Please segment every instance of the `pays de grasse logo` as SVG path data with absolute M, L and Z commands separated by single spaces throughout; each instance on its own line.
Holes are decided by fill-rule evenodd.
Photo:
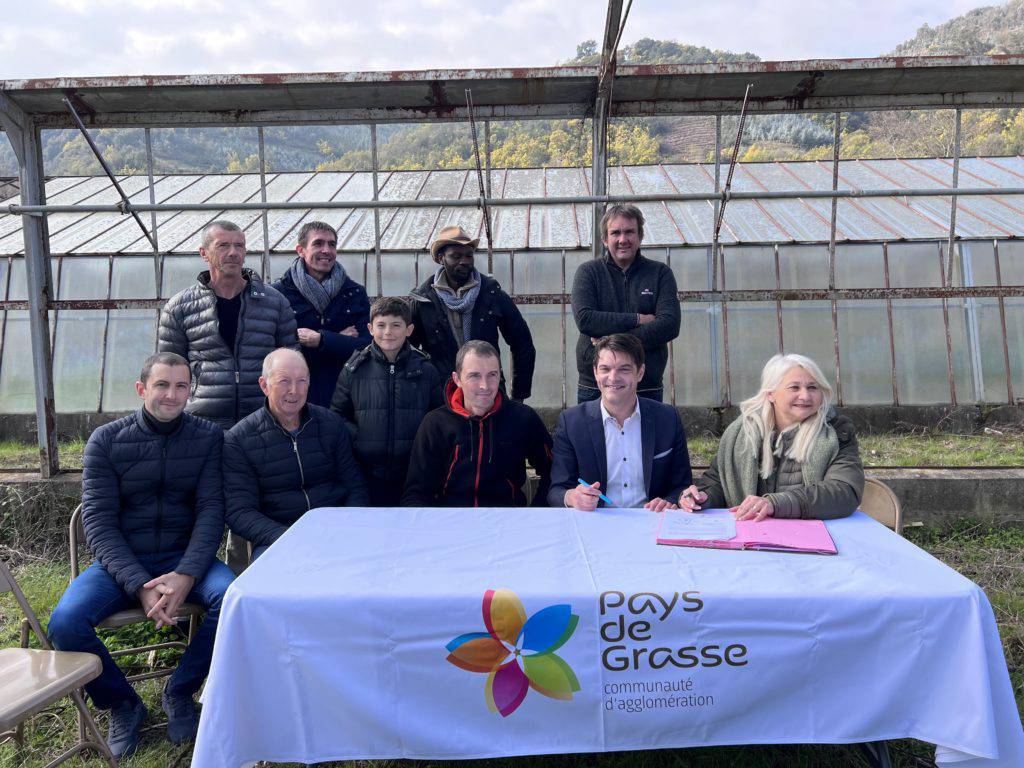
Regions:
M 548 606 L 527 618 L 523 605 L 515 593 L 507 589 L 487 590 L 483 598 L 482 611 L 486 632 L 476 632 L 460 635 L 445 645 L 448 652 L 447 661 L 462 669 L 487 674 L 485 696 L 488 709 L 507 718 L 520 706 L 530 688 L 550 698 L 568 701 L 581 687 L 571 667 L 554 652 L 567 642 L 577 627 L 579 618 L 568 604 Z

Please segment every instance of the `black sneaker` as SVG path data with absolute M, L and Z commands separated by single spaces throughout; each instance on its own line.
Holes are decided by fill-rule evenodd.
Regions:
M 161 697 L 163 710 L 168 716 L 167 730 L 170 741 L 175 744 L 180 744 L 186 741 L 191 741 L 196 738 L 199 722 L 199 713 L 192 695 L 177 695 L 169 694 L 165 686 Z
M 109 726 L 107 743 L 114 757 L 119 760 L 130 757 L 138 748 L 141 737 L 140 730 L 147 716 L 147 710 L 142 700 L 137 696 L 133 699 L 110 709 Z

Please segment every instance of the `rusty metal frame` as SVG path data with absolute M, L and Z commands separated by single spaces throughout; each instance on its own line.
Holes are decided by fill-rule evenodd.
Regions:
M 679 229 L 667 202 L 704 201 L 716 221 L 728 200 L 799 200 L 820 219 L 825 219 L 805 201 L 824 198 L 830 200 L 828 286 L 823 288 L 782 288 L 779 245 L 773 242 L 775 288 L 730 291 L 725 282 L 726 253 L 733 246 L 720 243 L 717 233 L 708 249 L 708 284 L 705 290 L 679 290 L 679 301 L 709 306 L 712 355 L 719 354 L 717 314 L 721 314 L 722 365 L 712 360 L 712 385 L 726 406 L 733 401 L 728 328 L 730 302 L 774 302 L 778 349 L 785 352 L 783 302 L 828 301 L 831 307 L 838 402 L 842 402 L 839 301 L 885 300 L 888 326 L 893 402 L 899 405 L 898 366 L 894 336 L 893 301 L 902 299 L 939 300 L 942 306 L 951 404 L 957 402 L 948 302 L 995 297 L 999 309 L 1008 402 L 1015 403 L 1007 335 L 1005 297 L 1024 297 L 1024 285 L 1003 285 L 998 240 L 993 240 L 996 285 L 977 286 L 966 275 L 959 286 L 954 281 L 957 206 L 960 196 L 1024 195 L 1024 187 L 959 187 L 962 108 L 1019 103 L 1000 94 L 962 94 L 953 101 L 933 102 L 936 94 L 893 96 L 898 103 L 885 108 L 911 109 L 923 106 L 955 109 L 956 128 L 952 187 L 871 189 L 839 189 L 841 113 L 854 108 L 880 108 L 816 96 L 798 103 L 781 103 L 773 96 L 752 103 L 754 112 L 825 110 L 835 112 L 831 189 L 723 191 L 721 183 L 722 113 L 736 113 L 737 101 L 714 98 L 690 102 L 639 99 L 613 101 L 612 87 L 616 85 L 615 42 L 621 32 L 621 0 L 610 0 L 600 73 L 591 103 L 563 104 L 485 105 L 478 110 L 484 126 L 487 204 L 495 207 L 573 205 L 573 222 L 579 228 L 575 205 L 591 206 L 593 214 L 592 254 L 600 253 L 599 211 L 605 204 L 617 202 L 659 202 Z M 306 110 L 299 119 L 293 111 L 273 109 L 219 116 L 214 113 L 176 115 L 165 124 L 174 126 L 198 118 L 200 123 L 256 127 L 259 140 L 260 201 L 231 204 L 230 210 L 259 211 L 264 233 L 262 271 L 268 274 L 270 254 L 268 211 L 282 210 L 350 209 L 349 216 L 360 210 L 373 210 L 376 294 L 383 293 L 382 241 L 400 209 L 478 207 L 482 199 L 381 200 L 376 123 L 411 119 L 460 120 L 463 114 L 450 104 L 427 109 Z M 46 216 L 51 213 L 117 212 L 134 216 L 149 211 L 152 234 L 138 221 L 152 245 L 156 297 L 163 291 L 164 258 L 157 239 L 157 212 L 222 211 L 225 205 L 205 202 L 179 205 L 155 202 L 151 127 L 164 124 L 156 114 L 86 115 L 78 120 L 93 127 L 138 125 L 145 128 L 149 204 L 132 204 L 124 197 L 119 205 L 46 205 L 38 137 L 42 127 L 56 127 L 67 118 L 48 114 L 26 115 L 0 91 L 0 122 L 13 142 L 22 170 L 22 203 L 5 206 L 6 212 L 22 216 L 26 242 L 27 300 L 10 300 L 10 287 L 15 259 L 10 257 L 0 305 L 0 363 L 5 345 L 8 311 L 29 310 L 35 368 L 41 463 L 45 477 L 57 472 L 52 372 L 56 320 L 50 338 L 49 311 L 96 310 L 105 312 L 97 407 L 103 408 L 111 312 L 118 309 L 159 309 L 163 298 L 112 298 L 114 255 L 108 253 L 106 299 L 53 299 L 55 286 L 50 268 Z M 836 282 L 838 200 L 913 197 L 948 198 L 950 207 L 947 243 L 936 243 L 940 275 L 939 286 L 893 288 L 890 281 L 888 241 L 882 241 L 884 288 L 838 288 Z M 710 193 L 672 193 L 645 195 L 607 195 L 607 129 L 611 116 L 679 114 L 715 114 L 716 135 L 714 191 Z M 369 123 L 371 146 L 373 199 L 305 202 L 268 202 L 264 126 L 339 121 Z M 591 185 L 586 194 L 561 198 L 493 198 L 490 121 L 498 118 L 592 117 Z M 550 250 L 559 254 L 562 290 L 558 293 L 516 295 L 516 249 L 509 250 L 510 286 L 514 301 L 522 305 L 554 304 L 560 308 L 563 406 L 569 403 L 567 331 L 570 296 L 567 292 L 566 249 L 526 248 L 538 258 Z M 623 67 L 628 77 L 690 75 L 701 68 Z M 670 348 L 670 401 L 676 398 L 674 344 Z M 69 109 L 89 105 L 71 90 Z M 363 251 L 363 279 L 367 282 L 370 253 Z M 666 246 L 665 261 L 671 267 L 673 246 Z M 419 251 L 388 249 L 388 253 L 410 253 L 415 260 Z M 59 281 L 66 257 L 59 256 L 57 270 Z M 754 76 L 764 68 L 760 63 L 749 70 Z M 391 210 L 383 227 L 380 211 Z M 788 63 L 778 71 L 796 70 Z M 964 59 L 949 64 L 962 67 Z

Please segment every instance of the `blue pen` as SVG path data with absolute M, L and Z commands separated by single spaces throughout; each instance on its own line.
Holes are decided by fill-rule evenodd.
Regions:
M 614 503 L 606 496 L 602 493 L 599 493 L 599 498 L 604 501 L 610 506 L 614 506 Z M 581 478 L 578 478 L 578 482 L 583 485 L 589 488 L 593 488 L 593 485 Z

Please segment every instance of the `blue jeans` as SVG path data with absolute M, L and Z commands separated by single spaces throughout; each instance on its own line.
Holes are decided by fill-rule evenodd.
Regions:
M 600 395 L 599 389 L 582 385 L 578 385 L 578 403 L 583 403 L 599 399 Z M 663 402 L 663 389 L 658 389 L 654 390 L 646 390 L 637 392 L 639 396 L 648 398 L 659 402 Z
M 48 626 L 48 633 L 53 644 L 58 650 L 94 653 L 103 662 L 101 675 L 84 686 L 97 709 L 108 709 L 134 699 L 136 694 L 96 633 L 95 627 L 104 619 L 119 611 L 140 606 L 137 597 L 126 593 L 102 565 L 95 561 L 71 583 L 52 613 Z M 232 571 L 222 562 L 214 560 L 203 579 L 195 584 L 185 601 L 205 607 L 206 615 L 167 684 L 168 693 L 174 695 L 192 695 L 197 692 L 209 670 L 218 618 L 224 593 L 234 577 Z M 182 553 L 139 555 L 137 560 L 154 576 L 171 572 L 181 559 Z

